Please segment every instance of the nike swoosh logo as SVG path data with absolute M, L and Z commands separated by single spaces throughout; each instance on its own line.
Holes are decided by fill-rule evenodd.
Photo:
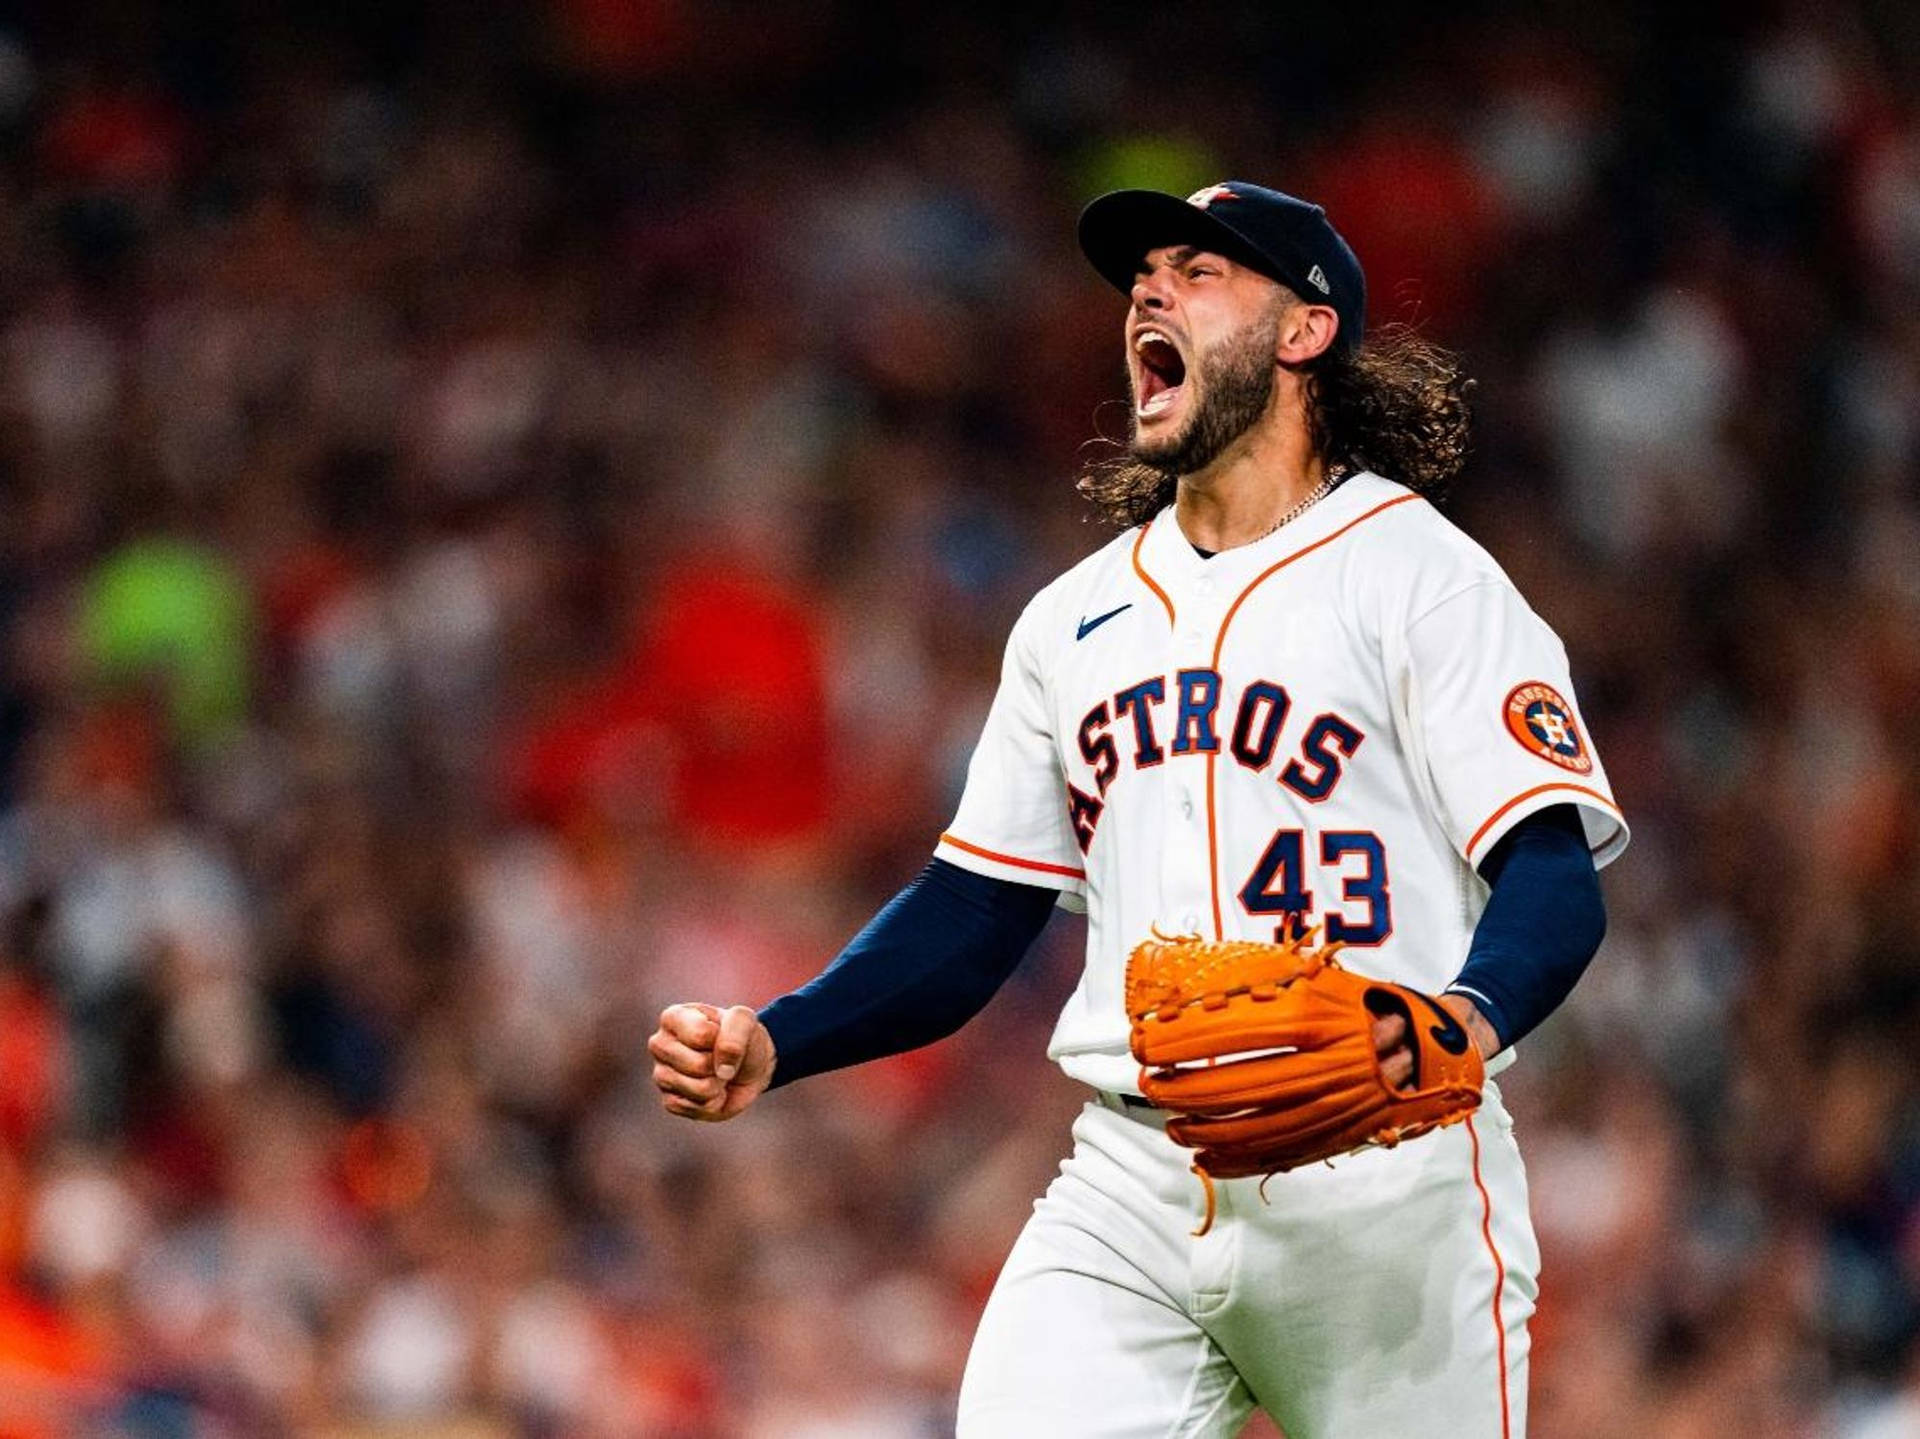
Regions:
M 1429 1007 L 1440 1020 L 1440 1025 L 1429 1028 L 1429 1034 L 1444 1051 L 1457 1056 L 1465 1054 L 1470 1041 L 1464 1028 L 1450 1011 L 1427 995 L 1414 993 Z
M 1132 608 L 1131 601 L 1090 620 L 1083 618 L 1079 623 L 1076 634 L 1076 641 L 1082 640 L 1101 625 L 1128 609 Z

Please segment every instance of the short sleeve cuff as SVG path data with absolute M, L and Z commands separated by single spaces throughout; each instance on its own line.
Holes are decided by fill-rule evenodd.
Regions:
M 1603 868 L 1623 852 L 1629 840 L 1629 829 L 1621 812 L 1611 797 L 1599 790 L 1572 782 L 1557 782 L 1537 786 L 1511 798 L 1486 817 L 1470 837 L 1464 851 L 1468 861 L 1476 870 L 1494 845 L 1518 823 L 1533 814 L 1558 804 L 1577 805 L 1596 868 Z
M 935 852 L 937 857 L 964 869 L 993 878 L 1062 891 L 1065 908 L 1082 909 L 1086 886 L 1084 868 L 1025 857 L 979 845 L 949 832 L 941 836 Z M 1067 896 L 1082 903 L 1068 903 Z

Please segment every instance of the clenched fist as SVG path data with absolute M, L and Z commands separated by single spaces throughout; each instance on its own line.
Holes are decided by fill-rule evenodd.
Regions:
M 774 1070 L 775 1052 L 771 1038 L 750 1007 L 734 1006 L 725 1010 L 702 1002 L 671 1005 L 662 1012 L 659 1027 L 649 1040 L 648 1049 L 655 1062 L 652 1076 L 669 1113 L 698 1121 L 719 1122 L 738 1115 L 766 1089 Z

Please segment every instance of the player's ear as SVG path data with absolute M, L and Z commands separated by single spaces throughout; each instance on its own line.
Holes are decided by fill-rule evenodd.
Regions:
M 1328 349 L 1338 334 L 1339 316 L 1330 306 L 1309 304 L 1297 300 L 1284 307 L 1277 329 L 1276 357 L 1282 365 L 1297 366 L 1307 363 Z

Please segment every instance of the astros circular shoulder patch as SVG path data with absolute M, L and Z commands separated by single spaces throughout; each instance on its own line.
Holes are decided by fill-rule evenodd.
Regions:
M 1511 691 L 1504 704 L 1504 717 L 1507 728 L 1518 743 L 1532 754 L 1570 771 L 1585 774 L 1592 771 L 1592 760 L 1570 703 L 1556 690 L 1543 682 L 1534 681 L 1521 684 Z

